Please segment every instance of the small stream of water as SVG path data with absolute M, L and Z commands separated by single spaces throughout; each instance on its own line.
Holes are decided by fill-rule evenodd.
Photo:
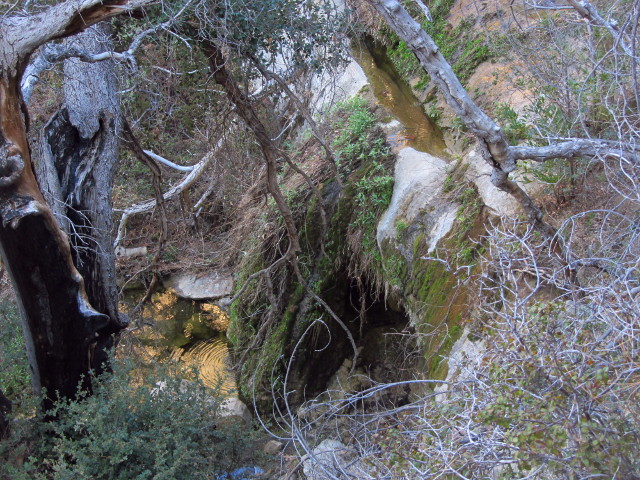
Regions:
M 419 101 L 414 95 L 409 85 L 403 81 L 386 55 L 384 47 L 369 41 L 353 43 L 352 48 L 352 54 L 364 71 L 371 86 L 373 93 L 378 101 L 401 125 L 397 132 L 389 134 L 387 139 L 392 147 L 397 148 L 408 146 L 422 152 L 430 153 L 435 156 L 443 157 L 446 146 L 438 127 L 433 123 L 425 113 Z

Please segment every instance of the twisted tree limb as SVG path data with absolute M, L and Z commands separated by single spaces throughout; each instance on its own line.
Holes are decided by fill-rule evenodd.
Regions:
M 252 131 L 261 148 L 266 165 L 266 179 L 267 189 L 274 199 L 277 207 L 284 220 L 289 240 L 287 252 L 273 264 L 265 269 L 253 274 L 250 278 L 255 278 L 260 275 L 268 275 L 273 268 L 275 264 L 281 264 L 288 261 L 292 266 L 296 278 L 310 296 L 327 311 L 345 333 L 352 347 L 354 354 L 353 362 L 355 366 L 358 353 L 355 341 L 348 327 L 323 299 L 316 294 L 303 276 L 300 270 L 297 256 L 301 249 L 297 230 L 292 213 L 278 184 L 277 173 L 277 162 L 283 155 L 271 139 L 264 124 L 260 119 L 249 98 L 243 93 L 226 68 L 227 61 L 219 47 L 211 42 L 203 42 L 202 47 L 208 57 L 215 81 L 223 88 L 234 105 L 238 114 Z M 236 300 L 249 283 L 248 279 L 232 300 Z M 256 342 L 251 345 L 255 346 Z
M 137 70 L 137 63 L 135 57 L 136 52 L 146 37 L 159 31 L 168 29 L 172 25 L 180 18 L 190 4 L 192 0 L 188 0 L 179 11 L 168 20 L 164 22 L 151 27 L 137 34 L 132 41 L 128 49 L 121 52 L 111 50 L 95 53 L 75 45 L 63 44 L 48 44 L 43 46 L 40 53 L 27 66 L 21 81 L 21 89 L 25 103 L 28 103 L 41 74 L 52 67 L 56 63 L 72 58 L 76 58 L 87 63 L 96 63 L 108 60 L 127 63 L 133 70 Z

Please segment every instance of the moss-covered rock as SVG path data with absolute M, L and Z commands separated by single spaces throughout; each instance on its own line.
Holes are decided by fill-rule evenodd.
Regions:
M 254 228 L 254 234 L 245 239 L 245 255 L 236 277 L 236 294 L 245 288 L 231 308 L 231 323 L 228 335 L 235 348 L 237 358 L 242 360 L 238 382 L 241 395 L 247 398 L 255 397 L 260 409 L 268 409 L 273 401 L 272 392 L 279 389 L 286 376 L 290 403 L 300 403 L 307 396 L 320 393 L 346 356 L 354 354 L 349 336 L 358 340 L 363 333 L 359 302 L 376 285 L 375 274 L 382 276 L 381 256 L 376 244 L 376 224 L 390 201 L 393 185 L 390 168 L 393 158 L 384 142 L 384 136 L 377 124 L 377 118 L 361 98 L 340 105 L 333 115 L 335 134 L 333 145 L 339 156 L 339 170 L 344 186 L 341 190 L 334 178 L 325 177 L 320 186 L 322 200 L 310 194 L 304 182 L 288 190 L 287 200 L 296 205 L 295 214 L 302 250 L 296 260 L 307 285 L 301 285 L 291 265 L 287 263 L 266 270 L 278 257 L 277 252 L 286 252 L 286 239 L 281 224 L 278 233 L 266 238 L 262 228 Z M 343 326 L 334 321 L 328 311 L 314 299 L 314 295 L 319 296 L 342 321 Z M 278 225 L 278 215 L 273 206 L 265 215 L 265 221 Z M 283 181 L 288 185 L 297 184 L 286 174 Z M 321 202 L 327 223 L 322 222 Z

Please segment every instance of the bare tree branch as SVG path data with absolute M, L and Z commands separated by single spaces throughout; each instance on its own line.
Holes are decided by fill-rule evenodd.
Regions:
M 202 174 L 218 152 L 225 140 L 222 137 L 216 144 L 213 149 L 204 156 L 181 181 L 169 189 L 163 196 L 164 202 L 178 195 L 190 187 Z M 155 199 L 130 206 L 123 210 L 118 227 L 116 239 L 114 241 L 114 247 L 118 247 L 124 238 L 128 220 L 131 216 L 151 211 L 156 207 L 157 201 Z
M 128 49 L 122 52 L 107 51 L 97 54 L 90 53 L 76 46 L 57 44 L 48 44 L 43 47 L 41 53 L 28 65 L 22 78 L 21 87 L 25 102 L 28 103 L 41 74 L 57 63 L 70 58 L 77 58 L 88 63 L 95 63 L 107 60 L 111 60 L 128 64 L 133 70 L 137 70 L 137 63 L 134 55 L 146 37 L 161 30 L 166 30 L 178 21 L 193 0 L 188 0 L 179 11 L 168 20 L 164 22 L 151 27 L 137 34 L 132 41 Z

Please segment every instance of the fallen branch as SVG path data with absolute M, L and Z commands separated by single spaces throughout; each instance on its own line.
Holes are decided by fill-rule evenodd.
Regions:
M 142 150 L 145 154 L 156 161 L 161 163 L 175 170 L 185 172 L 189 172 L 193 171 L 194 167 L 193 165 L 189 166 L 185 166 L 179 165 L 153 152 L 149 150 Z
M 193 165 L 193 169 L 183 178 L 181 182 L 175 185 L 162 195 L 163 200 L 167 201 L 178 195 L 187 189 L 199 178 L 215 156 L 219 149 L 222 147 L 223 139 L 221 138 L 216 144 L 213 149 L 204 156 L 197 164 Z M 151 211 L 156 207 L 157 203 L 154 198 L 145 202 L 133 205 L 123 210 L 119 224 L 116 238 L 114 242 L 114 247 L 118 247 L 124 238 L 126 226 L 128 221 L 131 216 Z

